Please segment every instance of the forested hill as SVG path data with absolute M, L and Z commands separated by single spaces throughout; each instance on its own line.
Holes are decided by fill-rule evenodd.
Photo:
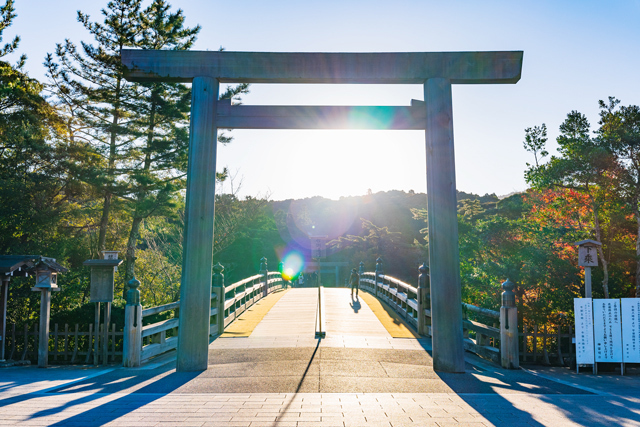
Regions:
M 423 193 L 408 192 L 394 190 L 386 192 L 371 193 L 361 196 L 342 197 L 336 201 L 317 196 L 312 198 L 283 200 L 268 202 L 273 210 L 277 224 L 283 224 L 289 216 L 289 221 L 293 220 L 298 227 L 308 235 L 327 236 L 330 241 L 346 234 L 355 235 L 363 235 L 362 219 L 367 220 L 378 226 L 387 227 L 390 231 L 402 233 L 402 237 L 405 242 L 411 244 L 425 226 L 425 222 L 415 219 L 411 209 L 427 209 L 427 195 Z M 457 191 L 457 200 L 477 200 L 487 207 L 494 207 L 499 200 L 495 194 L 480 196 L 474 194 Z
M 413 282 L 419 265 L 427 260 L 425 233 L 426 227 L 424 212 L 427 207 L 427 194 L 394 190 L 331 200 L 320 197 L 269 202 L 280 237 L 285 245 L 285 250 L 297 250 L 309 257 L 309 236 L 327 236 L 327 261 L 347 262 L 352 266 L 357 266 L 361 260 L 369 271 L 374 268 L 375 260 L 379 257 L 383 258 L 385 270 L 388 274 Z M 477 201 L 487 209 L 494 209 L 499 199 L 494 195 L 479 196 L 458 191 L 458 200 Z

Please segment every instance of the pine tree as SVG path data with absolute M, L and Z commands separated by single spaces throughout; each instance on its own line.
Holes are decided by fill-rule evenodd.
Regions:
M 79 11 L 77 19 L 93 37 L 96 45 L 81 41 L 80 49 L 68 39 L 56 47 L 55 56 L 48 53 L 45 63 L 50 81 L 49 86 L 66 113 L 70 135 L 86 148 L 94 158 L 89 167 L 76 163 L 72 169 L 84 180 L 98 189 L 103 200 L 97 245 L 97 252 L 105 249 L 110 212 L 114 195 L 126 195 L 128 189 L 121 178 L 128 170 L 127 154 L 140 134 L 136 99 L 140 96 L 140 86 L 126 81 L 124 77 L 124 68 L 120 59 L 120 49 L 127 47 L 136 47 L 141 32 L 140 19 L 141 0 L 111 0 L 102 11 L 104 23 L 92 22 L 89 16 Z
M 129 149 L 127 158 L 129 165 L 127 182 L 132 194 L 130 205 L 134 211 L 126 248 L 125 284 L 134 276 L 136 246 L 140 237 L 140 230 L 143 220 L 151 216 L 170 215 L 179 190 L 184 189 L 187 164 L 188 134 L 188 115 L 190 107 L 190 89 L 181 83 L 142 83 L 143 91 L 137 101 L 137 109 L 139 115 L 137 127 L 143 131 L 140 138 Z M 138 45 L 145 49 L 160 49 L 183 50 L 189 49 L 194 43 L 201 26 L 185 29 L 183 12 L 180 8 L 175 13 L 170 12 L 171 5 L 163 0 L 154 0 L 151 5 L 140 14 L 141 35 Z
M 17 36 L 0 48 L 0 206 L 0 254 L 21 253 L 44 249 L 40 243 L 55 232 L 56 222 L 65 209 L 65 198 L 68 193 L 66 177 L 56 160 L 61 154 L 57 146 L 48 143 L 59 129 L 56 112 L 42 96 L 43 85 L 35 79 L 29 77 L 24 70 L 26 56 L 22 55 L 15 66 L 3 60 L 4 56 L 15 52 L 21 39 Z M 0 9 L 0 42 L 4 32 L 16 17 L 13 0 L 8 0 Z

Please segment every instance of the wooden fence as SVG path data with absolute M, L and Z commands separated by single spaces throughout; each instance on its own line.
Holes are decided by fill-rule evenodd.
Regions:
M 49 334 L 49 362 L 55 364 L 85 364 L 94 363 L 94 349 L 97 341 L 97 348 L 102 349 L 103 331 L 104 325 L 100 324 L 98 333 L 96 336 L 94 324 L 90 324 L 81 329 L 79 324 L 75 324 L 71 329 L 67 323 L 62 329 L 56 322 Z M 28 360 L 36 362 L 38 358 L 38 345 L 39 337 L 38 324 L 18 327 L 13 323 L 6 333 L 5 356 L 8 360 Z M 109 340 L 108 363 L 115 363 L 120 361 L 122 357 L 122 331 L 116 331 L 116 325 L 112 324 L 109 334 Z
M 574 342 L 575 336 L 573 325 L 562 326 L 550 325 L 528 327 L 524 325 L 520 334 L 520 358 L 522 363 L 529 364 L 559 365 L 568 366 L 575 360 L 575 346 Z

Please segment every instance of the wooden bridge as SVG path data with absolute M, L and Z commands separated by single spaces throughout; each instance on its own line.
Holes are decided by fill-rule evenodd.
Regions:
M 422 266 L 415 286 L 382 273 L 382 262 L 379 258 L 375 272 L 365 272 L 362 263 L 360 274 L 360 292 L 357 298 L 352 297 L 349 288 L 292 288 L 278 272 L 268 272 L 264 263 L 260 273 L 229 285 L 225 285 L 222 265 L 214 267 L 210 314 L 210 348 L 295 348 L 321 346 L 326 347 L 395 349 L 430 351 L 432 330 L 428 269 Z M 181 324 L 179 313 L 180 302 L 143 309 L 139 302 L 138 282 L 134 279 L 130 284 L 125 315 L 123 362 L 124 367 L 136 367 L 178 347 L 178 329 L 190 326 Z M 463 333 L 465 349 L 507 367 L 517 366 L 517 324 L 513 322 L 511 330 L 500 326 L 500 313 L 464 303 Z M 515 344 L 515 356 L 500 357 L 506 345 Z M 164 320 L 148 321 L 163 315 Z M 511 317 L 515 318 L 515 307 L 506 307 L 514 311 Z

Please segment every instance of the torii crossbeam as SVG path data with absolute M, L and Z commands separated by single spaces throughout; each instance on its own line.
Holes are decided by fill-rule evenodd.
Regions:
M 124 49 L 121 53 L 123 63 L 128 70 L 125 78 L 132 81 L 167 81 L 192 83 L 192 95 L 184 254 L 181 288 L 181 303 L 177 371 L 207 370 L 211 284 L 217 128 L 270 129 L 325 129 L 424 129 L 426 138 L 427 183 L 433 360 L 434 370 L 444 372 L 464 372 L 460 274 L 459 265 L 451 84 L 492 84 L 517 83 L 521 75 L 523 52 L 347 53 L 298 53 L 162 51 Z M 219 83 L 246 83 L 369 84 L 424 84 L 425 102 L 412 102 L 411 106 L 369 107 L 232 106 L 229 102 L 219 101 Z

